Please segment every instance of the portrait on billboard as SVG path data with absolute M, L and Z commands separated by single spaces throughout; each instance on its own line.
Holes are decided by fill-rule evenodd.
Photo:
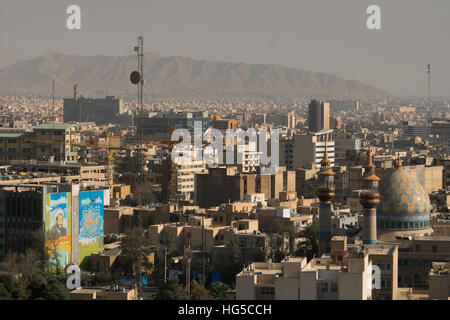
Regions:
M 47 247 L 49 251 L 52 264 L 53 265 L 60 268 L 70 263 L 71 247 L 71 198 L 70 193 L 51 193 L 46 196 L 45 216 L 46 238 Z
M 65 215 L 65 212 L 59 207 L 54 210 L 53 216 L 57 215 L 56 216 L 53 221 L 53 224 L 50 230 L 50 234 L 54 237 L 57 238 L 68 235 L 67 234 L 67 212 Z

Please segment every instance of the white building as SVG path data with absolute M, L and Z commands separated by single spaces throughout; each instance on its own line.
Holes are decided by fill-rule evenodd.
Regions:
M 280 153 L 279 160 L 281 166 L 286 166 L 287 169 L 295 169 L 308 167 L 313 164 L 316 168 L 320 168 L 320 163 L 324 157 L 325 143 L 327 144 L 327 148 L 329 159 L 331 162 L 331 166 L 334 167 L 335 159 L 335 143 L 333 139 L 333 130 L 329 130 L 315 133 L 299 134 L 288 138 L 280 139 L 279 150 Z
M 308 262 L 306 257 L 287 258 L 280 263 L 262 262 L 252 263 L 236 276 L 236 300 L 370 300 L 372 296 L 372 266 L 368 251 L 359 247 L 345 252 L 341 257 L 341 261 L 334 261 L 332 257 L 315 258 Z

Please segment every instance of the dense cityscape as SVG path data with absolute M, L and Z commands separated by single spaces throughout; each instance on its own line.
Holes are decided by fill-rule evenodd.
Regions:
M 238 301 L 314 300 L 450 300 L 450 99 L 432 94 L 434 70 L 429 63 L 422 66 L 425 96 L 397 96 L 353 81 L 272 66 L 211 63 L 171 57 L 166 59 L 144 52 L 142 31 L 127 57 L 76 57 L 53 54 L 0 69 L 0 300 L 193 300 Z M 79 79 L 61 76 L 63 67 L 79 73 Z M 22 72 L 23 65 L 37 67 L 43 73 Z M 90 74 L 96 62 L 105 75 Z M 171 90 L 156 82 L 160 75 Z M 273 89 L 274 78 L 285 86 Z M 177 313 L 189 314 L 189 304 Z M 277 94 L 276 90 L 287 90 L 289 94 Z M 11 77 L 11 84 L 2 79 Z
M 345 299 L 447 299 L 450 237 L 449 211 L 450 161 L 449 155 L 450 118 L 449 103 L 445 100 L 431 100 L 431 113 L 426 99 L 371 102 L 352 100 L 274 102 L 269 99 L 228 99 L 211 101 L 166 99 L 145 99 L 140 109 L 138 101 L 108 96 L 104 98 L 85 98 L 80 94 L 82 86 L 74 85 L 74 97 L 64 99 L 17 96 L 1 96 L 1 190 L 0 257 L 3 276 L 18 272 L 31 260 L 37 270 L 30 269 L 20 277 L 34 277 L 42 263 L 57 278 L 66 278 L 66 266 L 79 265 L 81 274 L 79 287 L 69 291 L 63 284 L 58 292 L 66 299 L 126 299 Z M 202 134 L 210 127 L 223 133 L 231 129 L 279 130 L 278 165 L 275 175 L 261 174 L 261 144 L 235 141 L 233 163 L 208 163 L 203 159 L 175 164 L 170 157 L 174 144 L 170 135 L 175 128 L 192 128 L 195 121 L 203 125 Z M 366 284 L 374 264 L 381 269 L 379 286 L 373 289 Z M 43 252 L 36 249 L 36 239 L 44 239 L 48 250 Z M 56 227 L 66 230 L 55 238 L 52 234 Z M 202 139 L 202 149 L 208 148 L 208 139 Z M 270 133 L 265 141 L 271 145 Z

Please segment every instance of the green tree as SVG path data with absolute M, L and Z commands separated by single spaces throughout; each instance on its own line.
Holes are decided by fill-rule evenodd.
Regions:
M 173 237 L 170 233 L 168 229 L 169 228 L 165 228 L 160 232 L 159 239 L 159 247 L 160 249 L 167 248 L 167 254 L 171 256 L 172 256 L 177 253 L 176 250 L 177 252 L 176 244 Z
M 239 243 L 236 238 L 232 238 L 230 242 L 231 254 L 230 264 L 223 271 L 223 281 L 231 286 L 235 281 L 236 276 L 243 268 L 243 256 L 241 248 L 239 247 Z
M 121 205 L 137 207 L 138 205 L 138 201 L 140 195 L 141 204 L 144 206 L 147 206 L 152 204 L 156 202 L 161 202 L 162 195 L 160 191 L 157 191 L 153 190 L 151 185 L 145 184 L 146 185 L 141 185 L 135 195 L 132 196 L 128 195 L 125 199 L 121 201 Z
M 284 250 L 284 235 L 279 233 L 271 233 L 273 234 L 269 234 L 269 242 L 270 252 L 269 256 L 273 262 L 279 262 L 284 259 L 285 255 L 286 257 L 286 253 Z
M 174 278 L 168 278 L 166 282 L 159 286 L 159 287 L 155 300 L 184 300 L 186 297 L 184 288 L 180 285 L 177 278 L 173 277 Z
M 191 300 L 211 300 L 212 298 L 210 294 L 209 290 L 208 290 L 200 285 L 197 281 L 194 280 L 192 283 L 191 295 L 190 296 Z
M 210 292 L 212 296 L 215 300 L 226 300 L 227 298 L 227 292 L 229 291 L 230 287 L 230 286 L 224 283 L 220 282 L 218 282 L 211 284 L 210 291 Z
M 153 267 L 152 263 L 148 260 L 149 255 L 153 252 L 153 248 L 151 247 L 150 242 L 140 227 L 134 227 L 136 228 L 129 229 L 126 233 L 126 235 L 121 244 L 122 254 L 130 259 L 131 263 L 131 268 L 132 274 L 137 275 L 144 270 L 151 270 Z
M 116 284 L 118 281 L 112 274 L 100 272 L 99 273 L 95 273 L 95 274 L 92 278 L 93 285 L 96 286 L 103 286 Z
M 306 256 L 309 260 L 318 253 L 318 232 L 316 224 L 309 224 L 299 232 L 298 236 L 306 239 L 297 245 L 296 256 Z
M 27 279 L 23 279 L 27 282 L 28 300 L 64 300 L 68 299 L 68 290 L 65 284 L 65 277 L 59 277 L 56 275 L 48 272 L 33 275 Z
M 23 290 L 23 288 L 18 281 L 15 280 L 13 275 L 4 273 L 6 274 L 0 274 L 0 300 L 20 300 L 24 298 L 25 297 L 25 293 Z

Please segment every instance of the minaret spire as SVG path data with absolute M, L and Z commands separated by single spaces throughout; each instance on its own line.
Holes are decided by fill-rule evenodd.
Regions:
M 380 179 L 375 173 L 376 168 L 373 164 L 371 154 L 371 148 L 369 144 L 368 159 L 364 174 L 361 180 L 362 182 L 362 190 L 360 196 L 360 202 L 363 207 L 363 244 L 375 244 L 377 241 L 377 231 L 376 208 L 379 202 L 380 196 L 378 192 L 378 182 Z
M 397 160 L 395 166 L 396 169 L 398 169 L 402 167 L 402 162 L 400 156 L 400 152 L 397 152 Z
M 325 142 L 324 158 L 321 162 L 321 168 L 318 174 L 319 186 L 317 190 L 317 195 L 320 201 L 319 206 L 319 253 L 321 254 L 330 251 L 330 242 L 332 235 L 331 218 L 333 214 L 332 202 L 331 201 L 335 194 L 334 181 L 334 177 L 335 173 L 331 170 L 331 162 L 328 157 L 327 143 Z

